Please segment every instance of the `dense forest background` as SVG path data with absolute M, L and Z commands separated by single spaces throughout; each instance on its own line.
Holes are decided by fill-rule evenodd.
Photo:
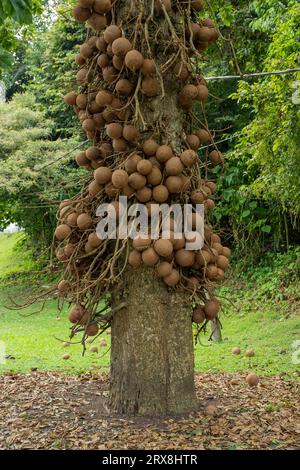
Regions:
M 58 201 L 76 193 L 89 175 L 85 170 L 78 169 L 74 159 L 77 149 L 88 145 L 73 112 L 63 103 L 63 96 L 76 87 L 73 73 L 76 68 L 74 57 L 84 39 L 85 29 L 71 18 L 72 1 L 7 0 L 0 2 L 0 69 L 2 84 L 0 90 L 0 230 L 13 221 L 24 229 L 29 243 L 34 247 L 37 255 L 47 249 L 51 242 Z M 255 260 L 266 252 L 285 251 L 299 243 L 300 223 L 300 72 L 237 80 L 209 80 L 210 97 L 206 107 L 206 117 L 197 109 L 200 122 L 206 118 L 220 149 L 226 156 L 224 169 L 215 169 L 211 177 L 217 179 L 219 191 L 215 197 L 216 207 L 211 216 L 213 224 L 219 227 L 238 258 Z M 221 31 L 221 36 L 217 44 L 210 47 L 203 57 L 203 62 L 195 64 L 206 78 L 259 72 L 283 70 L 299 67 L 300 19 L 300 6 L 297 0 L 274 1 L 270 0 L 234 1 L 208 0 L 205 14 L 216 21 Z

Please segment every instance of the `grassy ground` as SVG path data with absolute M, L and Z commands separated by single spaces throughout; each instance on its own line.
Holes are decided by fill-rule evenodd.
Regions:
M 202 337 L 202 344 L 196 346 L 196 371 L 222 371 L 227 372 L 252 370 L 260 374 L 269 375 L 284 373 L 298 377 L 300 368 L 300 346 L 298 356 L 293 347 L 294 342 L 300 339 L 300 326 L 298 286 L 297 281 L 292 280 L 288 286 L 282 286 L 282 279 L 279 272 L 275 276 L 262 270 L 261 279 L 253 276 L 246 283 L 244 274 L 239 280 L 236 273 L 230 282 L 219 292 L 223 299 L 224 311 L 221 318 L 223 326 L 223 342 L 219 343 L 208 342 L 209 333 Z M 86 355 L 82 358 L 82 345 L 73 344 L 66 348 L 62 345 L 68 338 L 68 328 L 67 313 L 63 312 L 58 318 L 55 300 L 48 302 L 43 312 L 32 315 L 28 315 L 38 310 L 37 306 L 21 311 L 11 311 L 4 307 L 9 303 L 8 296 L 23 301 L 32 286 L 18 286 L 16 283 L 4 286 L 3 281 L 0 296 L 0 372 L 17 371 L 29 371 L 33 368 L 40 370 L 54 370 L 78 373 L 83 371 L 100 369 L 107 372 L 109 365 L 109 355 L 110 335 L 104 335 L 108 346 L 102 347 L 96 339 L 98 353 L 90 353 L 88 344 Z M 13 242 L 18 236 L 6 236 L 0 234 L 0 273 L 18 271 L 22 270 L 22 261 L 13 251 Z M 250 359 L 244 357 L 244 351 L 248 348 L 254 349 L 256 355 Z M 239 356 L 232 355 L 231 349 L 237 346 L 243 350 Z M 71 355 L 70 360 L 63 360 L 62 356 L 67 353 Z M 277 296 L 271 292 L 275 289 L 279 292 Z M 3 245 L 11 248 L 3 250 Z M 6 360 L 1 361 L 1 357 L 6 356 Z M 273 286 L 279 282 L 279 287 Z M 9 262 L 13 257 L 13 263 Z M 297 360 L 299 355 L 299 365 Z

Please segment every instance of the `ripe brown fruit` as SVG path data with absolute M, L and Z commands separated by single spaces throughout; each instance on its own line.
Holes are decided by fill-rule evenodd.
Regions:
M 159 146 L 156 141 L 152 139 L 149 139 L 145 141 L 143 145 L 143 151 L 147 156 L 151 156 L 155 155 L 157 150 Z
M 246 380 L 249 385 L 253 387 L 258 385 L 259 381 L 259 376 L 254 373 L 251 373 L 247 375 Z
M 90 9 L 86 8 L 82 8 L 81 6 L 75 6 L 73 10 L 73 15 L 76 21 L 84 23 L 82 22 L 86 22 L 84 21 L 88 20 L 92 13 L 91 13 Z
M 144 59 L 143 64 L 141 68 L 141 71 L 145 76 L 154 74 L 156 72 L 156 68 L 155 61 L 152 59 Z
M 142 259 L 143 263 L 147 266 L 154 266 L 158 263 L 159 259 L 159 257 L 158 255 L 152 247 L 150 247 L 148 248 L 142 252 Z
M 97 64 L 102 68 L 108 67 L 110 63 L 110 59 L 108 55 L 104 53 L 103 53 L 98 57 L 97 62 Z
M 240 355 L 241 351 L 242 350 L 238 347 L 234 347 L 233 349 L 232 347 L 232 351 L 231 349 L 232 354 L 236 355 Z
M 77 95 L 75 92 L 70 92 L 66 94 L 64 98 L 64 102 L 69 105 L 72 106 L 76 105 L 76 101 Z
M 125 125 L 123 129 L 123 137 L 129 142 L 136 142 L 138 138 L 139 134 L 138 129 L 131 125 Z
M 170 240 L 164 239 L 158 239 L 160 240 L 156 240 L 154 244 L 154 248 L 156 252 L 159 256 L 166 257 L 170 256 L 173 252 L 173 245 Z
M 169 262 L 165 261 L 164 261 L 160 263 L 156 269 L 156 270 L 158 277 L 163 278 L 169 276 L 172 272 L 172 266 Z
M 105 90 L 100 90 L 102 91 L 98 92 L 95 99 L 97 104 L 99 104 L 99 106 L 104 107 L 111 104 L 113 100 L 113 94 Z
M 196 134 L 199 139 L 201 144 L 206 144 L 211 142 L 211 138 L 209 132 L 205 129 L 199 129 L 199 130 L 194 133 Z
M 189 72 L 187 68 L 184 64 L 180 62 L 181 63 L 177 63 L 174 68 L 174 72 L 177 78 L 178 78 L 182 80 L 187 80 L 189 76 Z
M 181 153 L 180 158 L 185 167 L 191 167 L 197 163 L 198 161 L 198 157 L 197 153 L 193 150 L 189 149 L 190 150 L 185 150 L 185 151 Z
M 156 151 L 156 157 L 159 162 L 164 163 L 166 162 L 174 156 L 172 148 L 168 145 L 162 145 L 158 147 Z
M 183 172 L 184 167 L 179 157 L 173 157 L 166 161 L 165 168 L 167 175 L 176 176 Z
M 180 274 L 176 269 L 172 269 L 171 273 L 167 276 L 163 278 L 163 280 L 169 287 L 173 287 L 177 285 L 180 281 Z
M 112 44 L 112 52 L 117 56 L 125 57 L 128 52 L 132 49 L 132 45 L 129 40 L 123 37 L 120 38 L 116 39 L 115 39 Z
M 186 267 L 190 267 L 194 264 L 195 260 L 195 254 L 193 251 L 189 251 L 184 249 L 178 249 L 180 250 L 176 251 L 175 258 L 176 261 L 179 266 Z
M 126 162 L 125 163 L 125 168 L 127 172 L 127 173 L 131 174 L 137 171 L 137 167 L 138 163 L 143 159 L 139 155 L 135 154 L 131 156 L 130 156 Z
M 58 226 L 55 231 L 55 235 L 58 240 L 62 241 L 69 237 L 71 234 L 71 229 L 68 225 L 64 224 L 62 224 Z
M 82 85 L 86 83 L 87 82 L 87 78 L 88 72 L 86 69 L 83 68 L 79 70 L 76 75 L 76 80 L 78 85 Z
M 152 97 L 157 96 L 160 92 L 160 85 L 157 79 L 150 77 L 149 78 L 148 76 L 144 78 L 141 85 L 142 92 L 148 97 Z
M 102 244 L 102 241 L 98 236 L 96 232 L 93 232 L 89 234 L 88 239 L 88 244 L 94 249 L 98 247 Z
M 249 349 L 245 351 L 245 356 L 248 357 L 253 357 L 255 354 L 253 350 L 254 349 Z
M 99 331 L 99 328 L 97 323 L 95 322 L 93 322 L 86 327 L 86 332 L 87 336 L 93 337 L 91 336 L 96 336 Z
M 86 213 L 82 213 L 84 214 L 80 214 L 77 219 L 77 225 L 80 230 L 85 230 L 89 228 L 93 225 L 93 221 L 90 215 Z
M 152 165 L 152 170 L 151 171 L 147 176 L 147 182 L 153 186 L 159 185 L 161 182 L 162 178 L 162 174 L 159 168 L 156 167 Z M 168 191 L 169 189 L 166 183 Z M 152 162 L 150 163 L 152 164 Z
M 122 32 L 120 28 L 116 25 L 109 25 L 105 30 L 103 36 L 106 43 L 111 44 L 113 43 L 113 41 L 122 36 Z
M 174 194 L 179 193 L 182 191 L 182 181 L 181 177 L 177 176 L 169 176 L 165 181 L 165 185 L 170 193 Z
M 205 303 L 204 308 L 205 315 L 208 320 L 212 320 L 216 318 L 218 314 L 220 309 L 220 305 L 217 299 L 213 298 L 212 298 Z
M 158 185 L 153 188 L 153 191 L 152 196 L 153 194 L 153 199 L 157 202 L 162 203 L 168 200 L 169 192 L 165 185 Z
M 146 177 L 136 172 L 135 172 L 129 175 L 128 182 L 131 187 L 136 190 L 142 189 L 146 184 Z
M 58 284 L 57 288 L 58 290 L 59 295 L 63 297 L 64 296 L 70 291 L 71 287 L 71 285 L 69 281 L 62 279 Z
M 140 202 L 145 203 L 151 200 L 152 196 L 152 191 L 151 189 L 147 187 L 143 187 L 142 189 L 136 191 L 136 197 Z
M 228 269 L 229 263 L 228 258 L 223 255 L 219 255 L 217 258 L 217 266 L 224 271 L 226 271 Z M 222 248 L 223 250 L 223 247 Z
M 191 200 L 193 204 L 203 204 L 203 203 L 205 199 L 203 193 L 200 191 L 193 191 L 193 193 L 191 195 Z
M 78 304 L 71 308 L 71 309 L 69 313 L 69 321 L 74 324 L 78 323 L 83 324 L 85 323 L 88 317 L 88 313 L 83 306 L 82 306 Z
M 106 127 L 107 135 L 112 139 L 118 139 L 122 137 L 123 131 L 123 127 L 121 124 L 117 123 L 109 123 L 111 124 L 107 124 Z
M 150 247 L 151 243 L 151 239 L 149 237 L 145 237 L 143 238 L 140 236 L 133 240 L 132 244 L 134 249 L 140 252 Z
M 202 308 L 198 306 L 198 308 L 197 306 L 193 312 L 193 322 L 199 324 L 203 323 L 205 320 L 205 314 Z
M 143 159 L 139 161 L 137 165 L 137 171 L 141 174 L 145 176 L 149 175 L 152 172 L 153 166 L 150 160 Z
M 125 59 L 125 63 L 126 67 L 130 69 L 133 73 L 139 70 L 142 66 L 144 61 L 144 57 L 143 56 L 139 51 L 135 50 L 131 50 L 126 54 Z
M 133 87 L 130 81 L 126 79 L 120 79 L 116 84 L 115 89 L 119 94 L 123 96 L 127 96 L 131 94 L 133 90 Z
M 189 147 L 193 150 L 197 151 L 200 145 L 200 140 L 198 136 L 194 134 L 190 134 L 192 135 L 188 135 L 186 140 Z
M 140 266 L 142 263 L 142 256 L 140 252 L 136 250 L 132 250 L 134 251 L 131 251 L 128 257 L 128 262 L 130 266 L 135 267 L 135 268 Z
M 107 24 L 107 20 L 105 16 L 95 13 L 94 13 L 88 18 L 87 22 L 91 28 L 95 30 L 96 31 L 101 31 L 106 28 Z
M 224 162 L 224 158 L 221 152 L 214 150 L 209 154 L 209 158 L 211 162 L 215 165 L 216 165 L 220 164 Z

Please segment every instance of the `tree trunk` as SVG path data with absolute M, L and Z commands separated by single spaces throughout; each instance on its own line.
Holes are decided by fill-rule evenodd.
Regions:
M 147 415 L 165 415 L 171 413 L 180 413 L 189 412 L 196 409 L 197 405 L 194 384 L 194 356 L 192 334 L 191 307 L 186 294 L 179 292 L 173 292 L 167 289 L 160 280 L 156 279 L 152 269 L 144 267 L 136 269 L 129 268 L 124 276 L 124 289 L 121 295 L 114 298 L 114 305 L 126 301 L 128 306 L 114 315 L 112 324 L 111 365 L 111 379 L 110 402 L 112 410 L 121 413 Z

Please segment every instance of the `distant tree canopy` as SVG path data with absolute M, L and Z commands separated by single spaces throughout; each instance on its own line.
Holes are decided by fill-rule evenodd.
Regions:
M 217 205 L 211 216 L 218 225 L 234 235 L 233 241 L 243 255 L 246 248 L 252 253 L 258 253 L 262 250 L 282 247 L 299 239 L 300 196 L 299 191 L 300 164 L 299 105 L 294 98 L 300 74 L 289 74 L 242 81 L 218 80 L 209 82 L 210 96 L 206 109 L 208 122 L 216 122 L 215 139 L 226 156 L 226 172 L 216 171 L 222 196 L 216 196 Z M 0 60 L 0 67 L 9 100 L 18 93 L 27 92 L 35 102 L 34 108 L 39 112 L 39 128 L 47 129 L 47 135 L 40 136 L 39 141 L 48 141 L 48 157 L 55 159 L 61 148 L 70 148 L 70 144 L 64 138 L 77 143 L 84 138 L 72 111 L 65 106 L 62 99 L 65 93 L 76 88 L 72 74 L 75 66 L 73 58 L 78 48 L 77 43 L 84 40 L 84 28 L 69 17 L 73 0 L 61 0 L 55 7 L 39 0 L 23 1 L 28 7 L 24 17 L 20 16 L 20 12 L 3 8 L 3 4 L 22 5 L 22 0 L 0 2 L 0 16 L 4 21 L 0 28 L 0 47 L 5 51 L 13 51 L 9 66 Z M 282 0 L 276 3 L 272 0 L 232 1 L 210 0 L 207 4 L 211 8 L 210 17 L 215 19 L 222 33 L 217 45 L 211 47 L 206 59 L 196 65 L 206 76 L 227 75 L 293 68 L 299 66 L 299 40 L 300 8 L 298 0 Z M 1 206 L 3 211 L 11 203 L 1 193 Z M 13 100 L 14 106 L 23 106 L 22 101 L 17 97 Z M 66 173 L 66 180 L 72 177 L 72 185 L 75 177 L 72 173 Z M 13 107 L 7 106 L 5 113 L 15 112 Z M 5 146 L 1 153 L 1 158 L 8 158 L 2 152 L 9 151 Z M 45 177 L 43 184 L 46 191 L 47 181 Z M 204 120 L 198 109 L 199 119 Z M 60 197 L 57 190 L 55 197 Z

